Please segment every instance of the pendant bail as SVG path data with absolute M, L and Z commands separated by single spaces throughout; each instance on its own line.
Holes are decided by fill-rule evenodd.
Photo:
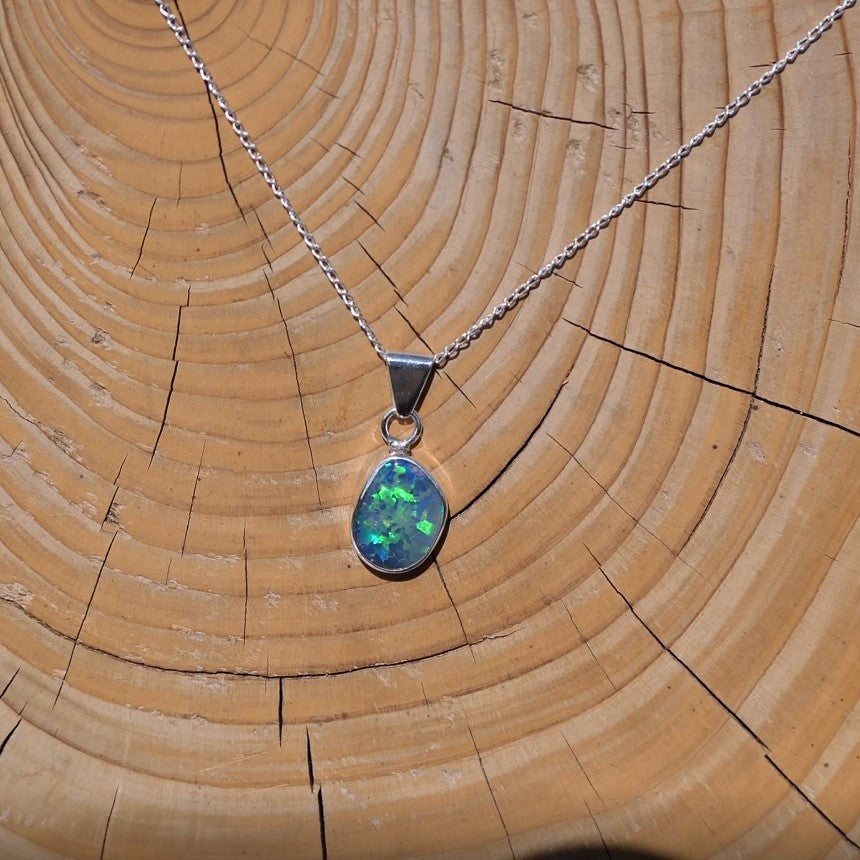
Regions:
M 408 419 L 414 412 L 428 386 L 435 368 L 433 357 L 406 353 L 388 353 L 386 359 L 389 371 L 394 409 L 399 418 Z

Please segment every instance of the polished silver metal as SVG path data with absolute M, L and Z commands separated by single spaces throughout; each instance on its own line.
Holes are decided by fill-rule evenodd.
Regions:
M 858 0 L 843 0 L 784 55 L 726 106 L 705 127 L 658 166 L 607 212 L 589 226 L 534 274 L 510 293 L 498 304 L 433 357 L 435 368 L 442 368 L 524 300 L 546 280 L 559 270 L 625 210 L 644 197 L 648 191 L 680 164 L 691 152 L 731 119 L 770 83 L 803 54 L 854 5 Z M 195 48 L 186 30 L 171 11 L 168 0 L 154 0 L 167 24 L 264 180 L 286 212 L 313 257 L 379 356 L 386 360 L 387 353 L 360 310 L 354 298 L 340 279 L 331 261 L 324 253 L 289 201 L 270 168 L 251 137 L 230 107 Z
M 406 419 L 412 415 L 428 387 L 435 369 L 434 357 L 407 353 L 396 353 L 388 352 L 386 359 L 389 371 L 394 407 L 399 418 Z
M 395 408 L 391 408 L 384 416 L 381 422 L 381 430 L 382 436 L 389 448 L 390 453 L 408 455 L 413 447 L 419 442 L 423 432 L 423 424 L 417 412 L 413 411 L 407 416 L 400 416 Z M 402 421 L 413 421 L 413 428 L 409 435 L 402 439 L 395 436 L 391 433 L 391 422 L 396 419 Z

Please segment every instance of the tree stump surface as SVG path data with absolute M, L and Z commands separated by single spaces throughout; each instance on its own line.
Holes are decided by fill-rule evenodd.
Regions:
M 415 453 L 447 491 L 453 518 L 437 560 L 418 577 L 387 582 L 362 567 L 350 546 L 349 513 L 368 472 L 384 453 L 377 424 L 390 403 L 386 370 L 326 282 L 150 1 L 0 3 L 0 846 L 5 857 L 489 857 L 593 856 L 855 858 L 860 844 L 858 700 L 860 243 L 855 239 L 859 12 L 850 12 L 806 56 L 519 307 L 437 375 L 424 404 L 425 438 Z M 439 351 L 609 208 L 829 11 L 829 0 L 458 3 L 183 0 L 180 10 L 215 78 L 389 350 Z

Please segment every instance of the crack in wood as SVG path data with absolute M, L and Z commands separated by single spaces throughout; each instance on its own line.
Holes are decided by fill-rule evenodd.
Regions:
M 328 854 L 327 849 L 326 830 L 323 794 L 323 789 L 321 785 L 317 788 L 317 800 L 320 840 L 322 860 L 327 860 Z
M 212 95 L 207 84 L 201 80 L 205 90 L 214 125 L 218 151 L 218 156 L 224 181 L 231 197 L 245 224 L 247 225 L 246 215 L 239 202 L 229 177 L 224 158 L 223 145 L 218 114 Z M 177 14 L 186 33 L 190 33 L 179 4 L 179 0 L 175 0 L 175 6 Z
M 709 582 L 696 568 L 681 556 L 681 552 L 687 544 L 677 551 L 670 546 L 657 534 L 642 523 L 641 519 L 628 510 L 610 493 L 609 488 L 599 481 L 585 466 L 574 453 L 560 442 L 551 434 L 545 434 L 569 455 L 572 461 L 584 472 L 587 477 L 597 485 L 604 494 L 634 525 L 642 530 L 671 554 L 675 558 L 683 564 L 695 575 L 704 581 Z
M 308 776 L 309 787 L 313 793 L 315 787 L 314 772 L 313 766 L 311 741 L 308 726 L 306 726 L 306 752 Z
M 155 206 L 159 198 L 156 196 L 153 200 L 148 214 L 148 218 L 145 227 L 143 236 L 141 240 L 137 257 L 129 275 L 129 279 L 133 278 L 136 272 L 137 268 L 141 261 L 145 243 L 151 226 L 152 218 Z
M 240 27 L 236 25 L 242 34 L 251 41 L 270 51 L 274 51 L 281 54 L 306 67 L 320 77 L 324 77 L 323 73 L 318 69 L 308 62 L 295 54 L 276 44 L 269 44 Z
M 581 762 L 574 749 L 567 735 L 562 731 L 559 731 L 577 765 L 593 792 L 602 805 L 605 805 L 603 800 Z
M 103 836 L 100 853 L 100 860 L 104 860 L 110 825 L 118 796 L 119 786 L 117 786 L 108 814 Z
M 476 405 L 457 382 L 453 378 L 447 370 L 442 370 L 442 373 L 454 387 L 477 412 L 478 408 Z M 424 346 L 427 346 L 426 342 Z
M 581 643 L 585 645 L 592 658 L 614 691 L 618 689 L 607 672 L 601 661 L 597 657 L 592 648 L 589 641 L 583 634 L 578 626 L 566 601 L 562 598 L 560 602 L 565 609 Z
M 612 856 L 605 838 L 597 820 L 595 815 L 588 804 L 587 800 L 582 799 L 590 818 L 596 829 L 602 844 L 602 846 L 606 855 L 609 860 L 612 860 Z
M 356 151 L 338 141 L 334 141 L 334 145 L 339 147 L 347 152 L 352 156 L 360 160 L 362 159 L 361 155 Z
M 400 292 L 397 286 L 393 280 L 385 270 L 379 261 L 372 255 L 361 241 L 357 239 L 356 242 L 362 250 L 372 262 L 392 288 L 400 301 L 408 307 L 408 303 Z M 412 328 L 411 323 L 409 328 Z
M 278 699 L 278 741 L 279 747 L 282 746 L 284 725 L 283 713 L 284 709 L 284 678 L 279 676 L 278 680 L 279 684 Z M 267 664 L 267 672 L 268 670 L 268 662 Z
M 582 545 L 591 557 L 598 571 L 607 583 L 624 603 L 631 614 L 665 654 L 669 657 L 691 677 L 701 690 L 706 693 L 737 726 L 762 749 L 764 757 L 775 771 L 810 807 L 814 811 L 844 839 L 854 847 L 860 849 L 860 843 L 853 841 L 846 831 L 841 828 L 785 771 L 775 760 L 769 747 L 750 725 L 737 714 L 703 679 L 699 674 L 656 634 L 634 607 L 632 603 L 606 572 L 596 556 L 585 542 L 581 540 Z
M 665 207 L 671 208 L 684 211 L 699 211 L 698 208 L 685 206 L 679 203 L 674 203 L 647 199 L 643 199 L 641 202 L 650 205 Z
M 504 831 L 509 849 L 511 853 L 511 857 L 515 859 L 516 855 L 513 847 L 509 830 L 503 816 L 491 784 L 489 780 L 481 753 L 474 738 L 473 732 L 470 725 L 467 724 L 467 729 L 485 782 L 500 823 Z
M 109 555 L 117 536 L 118 532 L 114 532 L 111 536 L 106 552 L 97 572 L 96 579 L 94 584 L 77 631 L 72 643 L 68 661 L 55 697 L 50 709 L 52 712 L 56 705 L 64 687 L 71 665 L 74 656 L 78 647 L 81 634 L 93 602 L 103 572 L 106 566 Z M 69 639 L 72 637 L 63 637 Z
M 281 311 L 281 316 L 283 321 L 293 366 L 301 415 L 305 432 L 306 443 L 314 478 L 319 510 L 323 510 L 318 474 L 311 442 L 306 413 L 304 404 L 302 387 L 298 371 L 297 360 L 292 343 L 288 325 Z M 280 301 L 278 305 L 280 309 Z
M 564 322 L 582 331 L 594 339 L 613 346 L 623 352 L 639 356 L 667 368 L 678 371 L 712 385 L 751 397 L 754 401 L 774 407 L 847 433 L 860 438 L 860 431 L 823 417 L 772 399 L 740 386 L 710 377 L 703 373 L 682 366 L 633 347 L 628 346 L 611 338 L 593 332 L 586 326 L 562 316 Z
M 463 645 L 471 645 L 468 635 L 467 635 L 459 609 L 454 601 L 447 584 L 438 561 L 434 557 L 433 564 L 437 570 L 441 583 L 449 599 L 451 606 L 455 613 L 459 623 L 463 637 Z M 474 650 L 470 648 L 472 654 L 473 662 L 475 659 Z
M 853 168 L 852 159 L 853 156 L 851 144 L 851 140 L 849 139 L 847 154 L 847 181 L 846 196 L 844 210 L 844 220 L 841 255 L 838 279 L 837 284 L 841 287 L 844 276 L 848 247 L 849 234 L 851 219 L 851 204 L 853 189 L 853 179 L 852 172 Z
M 377 218 L 364 206 L 356 200 L 352 200 L 353 204 L 359 208 L 366 216 L 372 220 L 372 221 L 382 232 L 386 232 L 384 227 L 380 224 Z M 362 249 L 367 253 L 366 249 Z
M 12 675 L 3 688 L 0 692 L 0 701 L 4 698 L 11 685 L 19 673 L 21 668 L 21 666 L 17 667 Z
M 546 409 L 540 417 L 533 428 L 524 441 L 511 456 L 504 465 L 481 490 L 458 511 L 451 515 L 451 521 L 463 514 L 472 507 L 495 486 L 508 471 L 511 465 L 528 446 L 534 437 L 541 428 L 568 382 L 569 377 L 565 377 Z
M 1 757 L 12 737 L 22 722 L 22 717 L 19 716 L 17 720 L 14 724 L 11 729 L 0 742 L 0 755 Z
M 114 506 L 115 500 L 118 493 L 119 487 L 115 486 L 111 499 L 105 513 L 101 527 L 102 528 L 109 523 L 112 525 L 118 525 L 119 523 L 117 512 Z
M 193 506 L 196 499 L 196 494 L 199 482 L 202 465 L 205 453 L 206 440 L 204 437 L 200 458 L 197 469 L 193 488 L 183 540 L 180 552 L 180 556 L 184 556 L 190 524 L 193 512 Z
M 572 124 L 596 127 L 606 130 L 617 131 L 617 127 L 612 126 L 595 121 L 577 119 L 570 117 L 556 114 L 544 109 L 534 109 L 503 100 L 491 98 L 487 100 L 491 103 L 506 106 L 514 111 L 523 112 L 545 118 L 565 121 Z
M 171 357 L 173 364 L 172 372 L 165 401 L 165 404 L 159 429 L 152 447 L 148 468 L 151 467 L 161 437 L 166 426 L 168 413 L 174 389 L 179 363 L 177 357 L 178 345 L 180 334 L 183 309 L 189 307 L 191 287 L 189 283 L 187 290 L 185 304 L 178 307 L 177 318 L 177 323 Z
M 135 659 L 127 655 L 118 654 L 94 645 L 76 641 L 76 638 L 54 627 L 17 604 L 13 604 L 14 610 L 20 612 L 29 620 L 57 637 L 89 652 L 117 660 L 125 664 L 174 675 L 193 677 L 218 677 L 267 680 L 277 678 L 281 681 L 343 676 L 359 672 L 413 665 L 442 656 L 495 639 L 504 638 L 516 632 L 516 630 L 500 634 L 490 634 L 470 643 L 460 643 L 456 645 L 419 655 L 395 660 L 353 665 L 345 668 L 316 671 L 305 671 L 282 675 L 273 675 L 268 670 L 268 665 L 265 672 L 231 669 L 188 669 Z M 279 705 L 283 706 L 283 694 L 281 690 Z M 112 542 L 117 533 L 113 533 Z

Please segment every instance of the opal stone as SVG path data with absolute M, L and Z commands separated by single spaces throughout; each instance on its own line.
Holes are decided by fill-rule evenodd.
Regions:
M 367 565 L 378 572 L 393 574 L 405 573 L 415 569 L 428 559 L 439 541 L 447 520 L 447 503 L 437 483 L 420 464 L 408 456 L 397 454 L 384 459 L 371 475 L 357 502 L 352 519 L 352 532 L 353 542 L 360 557 Z

